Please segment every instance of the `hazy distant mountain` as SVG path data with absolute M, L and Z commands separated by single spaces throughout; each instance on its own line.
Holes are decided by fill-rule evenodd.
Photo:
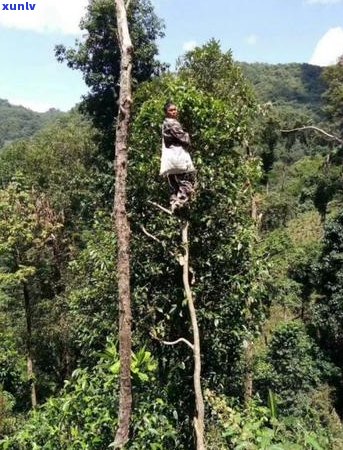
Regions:
M 33 135 L 47 124 L 64 115 L 65 113 L 55 109 L 51 109 L 44 113 L 38 113 L 24 107 L 11 105 L 7 100 L 0 99 L 0 148 L 13 141 L 23 138 L 27 138 Z

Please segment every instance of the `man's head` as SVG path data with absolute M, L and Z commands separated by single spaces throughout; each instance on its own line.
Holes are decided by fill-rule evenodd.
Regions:
M 175 104 L 171 102 L 167 102 L 164 107 L 165 116 L 169 118 L 176 119 L 178 116 L 178 110 Z

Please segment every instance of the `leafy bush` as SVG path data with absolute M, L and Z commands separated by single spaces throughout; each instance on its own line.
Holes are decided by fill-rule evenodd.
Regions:
M 265 356 L 262 360 L 257 362 L 256 369 L 256 385 L 262 396 L 266 396 L 269 388 L 279 395 L 281 411 L 285 414 L 293 413 L 301 415 L 302 411 L 303 396 L 308 394 L 323 382 L 337 376 L 337 369 L 323 357 L 322 353 L 315 343 L 307 334 L 304 325 L 299 322 L 291 322 L 280 325 L 275 331 Z
M 113 440 L 117 418 L 118 398 L 119 357 L 115 346 L 110 345 L 102 355 L 95 367 L 75 370 L 70 381 L 66 383 L 64 390 L 59 398 L 50 398 L 46 404 L 32 412 L 25 426 L 12 437 L 8 436 L 0 443 L 2 450 L 67 450 L 102 450 L 110 445 Z M 149 352 L 143 348 L 137 354 L 133 355 L 132 374 L 134 381 L 136 403 L 133 420 L 133 435 L 128 449 L 137 450 L 142 448 L 151 450 L 180 448 L 178 441 L 172 409 L 165 403 L 163 391 L 158 398 L 152 394 L 151 387 L 156 369 L 156 363 Z
M 258 398 L 250 402 L 246 409 L 234 408 L 225 396 L 216 396 L 208 391 L 206 395 L 211 407 L 211 416 L 208 439 L 211 444 L 211 450 L 306 450 L 319 450 L 340 449 L 333 444 L 332 437 L 321 423 L 318 415 L 315 410 L 311 410 L 311 414 L 303 419 L 295 416 L 289 416 L 280 420 L 277 413 L 276 397 L 270 390 L 269 395 L 269 407 L 263 406 Z M 336 441 L 338 445 L 342 444 L 342 440 Z

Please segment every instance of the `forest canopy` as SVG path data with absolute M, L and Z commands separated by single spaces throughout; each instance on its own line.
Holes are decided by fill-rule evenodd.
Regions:
M 11 105 L 7 100 L 0 99 L 0 151 L 3 146 L 21 138 L 28 138 L 45 126 L 50 122 L 63 115 L 63 113 L 55 109 L 51 109 L 45 113 L 38 113 L 24 107 Z
M 181 56 L 173 73 L 157 59 L 157 41 L 164 29 L 149 0 L 140 0 L 131 4 L 128 16 L 135 47 L 132 119 L 130 124 L 127 205 L 131 231 L 132 352 L 131 371 L 133 407 L 128 449 L 197 449 L 192 421 L 194 413 L 192 335 L 183 278 L 184 246 L 179 236 L 183 220 L 189 221 L 189 279 L 197 315 L 201 343 L 202 383 L 205 406 L 205 442 L 208 449 L 298 450 L 342 449 L 342 333 L 343 299 L 341 294 L 343 250 L 342 145 L 342 63 L 326 69 L 306 64 L 267 65 L 236 62 L 231 51 L 224 52 L 215 38 Z M 113 167 L 120 56 L 113 2 L 91 0 L 82 25 L 90 33 L 72 49 L 56 47 L 57 59 L 82 72 L 90 89 L 83 102 L 69 113 L 50 112 L 40 115 L 0 100 L 0 113 L 5 118 L 0 131 L 0 446 L 3 450 L 102 450 L 111 446 L 118 422 L 120 367 L 116 252 L 119 240 L 113 226 L 113 197 L 116 178 Z M 168 211 L 168 183 L 158 175 L 165 102 L 173 102 L 179 109 L 179 121 L 191 136 L 191 153 L 197 172 L 196 196 L 190 206 L 178 215 Z M 333 140 L 309 130 L 295 131 L 313 124 L 339 139 Z

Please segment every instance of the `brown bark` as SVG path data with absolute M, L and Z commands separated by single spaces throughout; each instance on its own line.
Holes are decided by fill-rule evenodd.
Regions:
M 26 283 L 23 283 L 23 289 L 24 303 L 26 326 L 26 338 L 27 370 L 27 374 L 31 384 L 31 402 L 32 408 L 36 408 L 37 404 L 35 377 L 33 364 L 32 345 L 32 327 L 31 306 L 29 292 Z
M 123 448 L 129 437 L 129 433 L 132 404 L 131 375 L 130 371 L 131 363 L 131 324 L 132 320 L 131 309 L 130 274 L 130 226 L 128 220 L 126 208 L 126 188 L 128 157 L 128 134 L 131 115 L 132 53 L 133 49 L 129 33 L 126 9 L 123 0 L 115 0 L 118 33 L 121 52 L 120 88 L 119 101 L 119 110 L 117 120 L 115 151 L 115 174 L 116 178 L 115 186 L 114 212 L 118 251 L 117 262 L 117 271 L 119 306 L 119 330 L 120 364 L 120 385 L 118 423 L 114 444 L 114 448 Z
M 196 446 L 197 450 L 205 450 L 204 433 L 204 404 L 201 383 L 201 355 L 199 331 L 193 297 L 189 281 L 189 251 L 188 232 L 189 224 L 186 220 L 182 225 L 182 241 L 184 252 L 182 263 L 183 267 L 183 283 L 191 319 L 193 334 L 193 345 L 194 367 L 194 372 L 193 377 L 195 396 L 196 412 L 194 418 L 194 426 L 196 437 Z

